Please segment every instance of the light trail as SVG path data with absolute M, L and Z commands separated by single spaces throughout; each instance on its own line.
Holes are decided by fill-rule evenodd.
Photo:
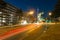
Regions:
M 35 24 L 31 24 L 26 27 L 20 28 L 13 30 L 10 31 L 5 33 L 2 35 L 0 35 L 0 40 L 2 40 L 6 39 L 10 37 L 18 34 L 31 29 L 34 27 L 31 27 L 37 25 Z

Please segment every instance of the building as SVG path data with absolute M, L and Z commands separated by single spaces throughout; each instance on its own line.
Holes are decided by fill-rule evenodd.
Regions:
M 22 15 L 22 10 L 15 7 L 10 4 L 3 1 L 0 1 L 0 26 L 2 26 L 13 25 L 17 24 L 20 18 L 23 14 Z

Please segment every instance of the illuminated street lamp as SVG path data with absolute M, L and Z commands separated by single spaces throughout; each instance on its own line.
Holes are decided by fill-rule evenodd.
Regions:
M 32 10 L 28 12 L 29 15 L 33 15 L 34 14 L 34 10 Z
M 31 11 L 28 13 L 32 15 L 32 14 L 35 12 Z
M 49 14 L 49 15 L 51 21 L 51 17 L 52 13 L 50 11 Z
M 49 16 L 53 15 L 51 14 L 53 13 L 49 12 Z
M 30 9 L 30 11 L 29 9 L 26 16 L 26 20 L 30 23 L 32 23 L 32 22 L 34 19 L 33 20 L 35 11 L 34 9 Z

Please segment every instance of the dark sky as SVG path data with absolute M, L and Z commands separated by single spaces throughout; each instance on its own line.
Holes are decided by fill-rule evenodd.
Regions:
M 35 8 L 36 10 L 38 7 L 40 11 L 44 11 L 47 12 L 53 10 L 55 5 L 57 1 L 58 0 L 4 0 L 7 2 L 19 8 L 21 8 L 26 11 L 27 10 L 30 8 Z

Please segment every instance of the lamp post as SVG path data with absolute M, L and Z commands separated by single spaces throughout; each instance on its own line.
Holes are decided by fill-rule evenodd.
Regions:
M 31 19 L 34 18 L 34 14 L 35 10 L 31 10 L 27 12 L 27 18 L 28 22 L 31 22 L 35 19 Z
M 49 12 L 49 17 L 51 21 L 51 18 L 52 12 Z

